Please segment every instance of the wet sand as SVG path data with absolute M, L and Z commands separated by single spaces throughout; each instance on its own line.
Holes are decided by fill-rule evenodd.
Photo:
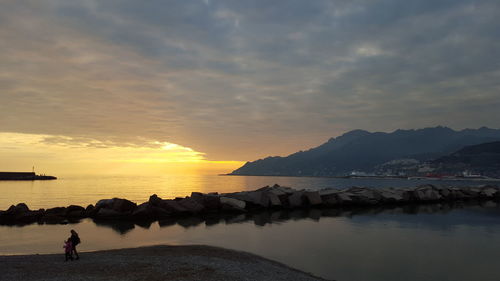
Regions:
M 108 281 L 117 280 L 244 280 L 326 280 L 292 268 L 279 263 L 249 253 L 202 245 L 174 246 L 159 245 L 145 247 L 80 253 L 80 260 L 64 262 L 64 253 L 57 254 L 0 256 L 0 280 L 62 280 L 104 280 Z

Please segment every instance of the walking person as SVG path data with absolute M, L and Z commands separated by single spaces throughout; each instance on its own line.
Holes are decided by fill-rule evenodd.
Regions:
M 71 250 L 71 254 L 73 254 L 74 252 L 75 258 L 77 261 L 79 258 L 78 251 L 77 253 L 76 247 L 81 241 L 79 237 L 77 232 L 75 230 L 71 230 L 71 235 L 69 239 L 71 242 L 72 246 Z

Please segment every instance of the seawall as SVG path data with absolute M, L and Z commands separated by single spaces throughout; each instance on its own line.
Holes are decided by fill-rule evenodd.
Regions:
M 33 172 L 0 172 L 0 180 L 50 180 L 57 179 L 57 178 L 53 176 L 41 175 L 37 175 Z

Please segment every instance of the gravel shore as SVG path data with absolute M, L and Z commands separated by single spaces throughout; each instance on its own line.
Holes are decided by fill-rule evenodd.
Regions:
M 326 280 L 286 266 L 280 263 L 248 253 L 208 246 L 172 246 L 161 245 L 157 246 L 80 253 L 80 260 L 64 262 L 64 254 L 0 256 L 0 280 L 51 280 L 55 281 L 88 280 L 146 280 L 150 281 L 161 280 L 315 280 Z

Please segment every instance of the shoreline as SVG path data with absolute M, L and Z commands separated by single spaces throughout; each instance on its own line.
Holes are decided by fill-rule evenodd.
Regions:
M 64 262 L 64 253 L 58 254 L 4 255 L 0 255 L 0 264 L 4 265 L 2 271 L 2 280 L 81 280 L 209 280 L 327 280 L 260 256 L 246 252 L 204 245 L 155 245 L 142 247 L 84 252 L 80 252 L 80 260 Z

